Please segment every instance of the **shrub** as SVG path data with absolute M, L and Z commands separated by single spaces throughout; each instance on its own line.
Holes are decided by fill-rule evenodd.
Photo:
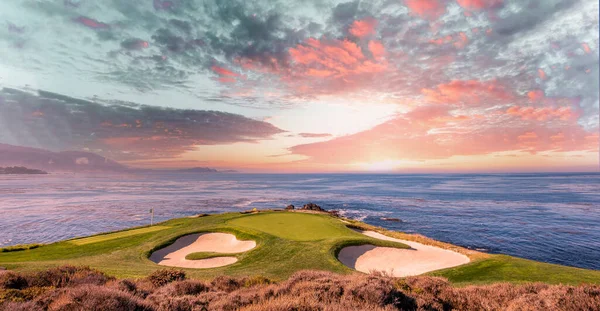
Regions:
M 211 282 L 211 287 L 213 290 L 220 291 L 230 292 L 238 289 L 242 287 L 243 283 L 239 280 L 231 277 L 225 276 L 220 276 L 216 278 Z
M 119 290 L 127 292 L 134 293 L 137 291 L 137 286 L 135 282 L 127 279 L 123 279 L 118 282 L 116 286 Z
M 17 274 L 13 272 L 5 272 L 1 274 L 0 275 L 0 288 L 7 289 L 22 289 L 27 287 L 28 285 L 27 279 L 23 276 L 19 274 Z
M 0 253 L 5 252 L 13 252 L 27 250 L 34 249 L 39 247 L 43 245 L 41 244 L 20 244 L 18 245 L 10 246 L 2 248 L 0 248 Z
M 0 301 L 0 310 L 7 311 L 43 311 L 44 309 L 37 305 L 33 302 L 17 303 L 19 302 L 9 302 L 2 304 Z
M 139 298 L 127 293 L 113 289 L 107 288 L 102 286 L 90 285 L 84 285 L 73 288 L 68 288 L 62 289 L 58 295 L 49 303 L 47 309 L 52 311 L 83 310 L 113 310 L 117 311 L 124 310 L 138 311 L 153 310 L 151 306 Z
M 541 284 L 515 284 L 503 283 L 488 285 L 475 285 L 459 288 L 454 287 L 444 278 L 419 276 L 400 279 L 379 275 L 340 275 L 328 272 L 312 271 L 300 271 L 285 281 L 276 284 L 263 277 L 236 278 L 221 276 L 209 283 L 192 280 L 182 280 L 186 277 L 182 271 L 172 270 L 157 271 L 147 278 L 138 280 L 114 280 L 90 268 L 62 267 L 32 274 L 22 274 L 11 272 L 0 274 L 3 286 L 0 290 L 0 310 L 154 310 L 158 311 L 167 310 L 310 310 L 336 311 L 359 310 L 462 310 L 466 311 L 485 310 L 536 310 L 553 311 L 600 310 L 600 285 L 565 286 Z M 41 287 L 33 284 L 55 284 L 60 287 Z
M 189 295 L 197 295 L 202 292 L 209 290 L 209 286 L 203 282 L 192 280 L 186 280 L 182 281 L 173 282 L 159 289 L 152 294 L 155 295 L 169 297 L 173 297 Z
M 173 311 L 206 310 L 207 303 L 198 298 L 194 296 L 184 296 L 180 297 L 168 297 L 164 299 L 159 301 L 156 305 L 156 311 Z
M 63 266 L 60 267 L 52 268 L 43 271 L 25 275 L 29 286 L 45 287 L 52 286 L 57 288 L 72 285 L 81 285 L 85 284 L 102 285 L 113 278 L 108 276 L 101 272 L 87 267 Z
M 164 269 L 162 270 L 158 270 L 154 272 L 146 278 L 156 287 L 160 287 L 175 281 L 180 281 L 185 280 L 186 276 L 185 272 L 181 270 L 169 269 Z
M 243 282 L 243 286 L 247 288 L 250 287 L 258 285 L 266 285 L 274 283 L 269 279 L 265 277 L 261 276 L 255 276 L 253 277 L 249 277 L 244 279 Z

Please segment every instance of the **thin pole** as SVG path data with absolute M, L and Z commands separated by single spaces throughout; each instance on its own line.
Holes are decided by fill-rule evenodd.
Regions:
M 151 211 L 151 227 L 153 224 L 154 212 L 154 208 L 153 208 L 149 211 Z

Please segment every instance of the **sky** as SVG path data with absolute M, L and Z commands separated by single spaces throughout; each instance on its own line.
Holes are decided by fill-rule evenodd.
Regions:
M 473 172 L 599 171 L 599 5 L 597 0 L 375 0 L 369 1 L 291 0 L 20 0 L 0 2 L 0 143 L 62 151 L 76 150 L 93 152 L 133 167 L 158 168 L 210 167 L 253 172 Z

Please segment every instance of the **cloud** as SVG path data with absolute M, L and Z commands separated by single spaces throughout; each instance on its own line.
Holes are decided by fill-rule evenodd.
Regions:
M 494 80 L 490 81 L 484 81 L 468 80 L 464 81 L 454 80 L 447 83 L 438 85 L 433 89 L 423 89 L 422 92 L 428 101 L 443 104 L 452 104 L 475 105 L 490 104 L 493 102 L 510 100 L 514 97 L 505 87 Z
M 528 98 L 533 102 L 537 102 L 545 98 L 545 95 L 543 91 L 541 90 L 532 90 L 527 93 Z
M 331 139 L 327 141 L 293 146 L 290 150 L 293 154 L 310 157 L 306 163 L 325 164 L 344 163 L 348 165 L 355 163 L 373 163 L 392 160 L 421 161 L 435 159 L 446 159 L 456 156 L 467 156 L 486 155 L 499 152 L 528 152 L 534 154 L 541 152 L 565 152 L 570 151 L 597 152 L 599 142 L 593 138 L 597 136 L 598 127 L 587 129 L 579 123 L 581 119 L 581 110 L 580 101 L 571 98 L 547 97 L 533 90 L 523 95 L 510 90 L 503 84 L 496 80 L 485 81 L 455 80 L 429 89 L 424 89 L 422 103 L 392 119 L 363 132 Z
M 289 150 L 294 154 L 310 157 L 305 162 L 319 164 L 333 164 L 374 163 L 391 159 L 417 161 L 436 159 L 445 159 L 455 156 L 485 155 L 497 152 L 523 152 L 536 153 L 546 151 L 582 151 L 597 152 L 598 142 L 589 137 L 595 137 L 595 132 L 585 130 L 574 121 L 531 120 L 522 120 L 518 115 L 515 120 L 509 115 L 505 117 L 493 115 L 475 118 L 458 118 L 438 106 L 424 111 L 413 111 L 393 119 L 364 132 L 332 139 L 328 141 L 294 146 Z
M 502 5 L 503 4 L 503 0 L 456 0 L 459 5 L 464 8 L 468 10 L 479 10 L 492 8 L 496 8 Z
M 81 16 L 77 18 L 76 17 L 75 21 L 87 27 L 94 29 L 108 29 L 110 26 L 108 24 L 95 20 L 95 19 L 83 16 Z
M 305 138 L 316 138 L 331 137 L 332 135 L 333 134 L 325 133 L 299 133 L 298 136 Z
M 133 98 L 150 94 L 175 94 L 202 107 L 221 107 L 241 111 L 271 110 L 303 107 L 307 102 L 329 104 L 334 101 L 367 110 L 375 103 L 392 105 L 399 115 L 372 132 L 390 140 L 374 137 L 367 139 L 368 134 L 330 140 L 344 148 L 346 139 L 364 147 L 355 155 L 344 154 L 340 157 L 367 158 L 382 155 L 424 158 L 522 148 L 518 136 L 536 132 L 537 140 L 526 145 L 527 150 L 545 150 L 564 140 L 563 149 L 584 149 L 599 121 L 598 3 L 594 1 L 546 0 L 501 1 L 497 0 L 291 1 L 287 0 L 217 1 L 154 0 L 142 2 L 130 1 L 13 1 L 4 5 L 0 18 L 7 21 L 8 30 L 0 38 L 3 55 L 0 65 L 16 70 L 1 77 L 3 82 L 30 84 L 62 94 L 77 92 L 83 98 L 117 98 L 121 95 Z M 101 149 L 128 150 L 120 156 L 148 153 L 134 137 L 112 134 L 101 139 L 93 138 L 86 131 L 64 146 L 84 146 L 85 136 Z M 174 150 L 179 150 L 201 135 L 161 141 L 161 136 L 143 134 L 149 145 L 164 144 Z M 53 113 L 36 106 L 18 115 L 22 118 L 47 120 Z M 110 125 L 93 131 L 97 136 L 125 123 L 137 128 L 134 120 L 110 121 Z M 326 156 L 308 146 L 293 149 L 318 159 Z M 24 134 L 18 138 L 34 145 L 42 143 Z M 397 151 L 394 143 L 414 147 L 412 151 Z M 476 143 L 471 149 L 466 144 L 479 139 L 497 142 Z M 212 139 L 218 142 L 239 140 L 243 136 L 240 132 L 235 139 Z M 155 102 L 165 106 L 174 105 L 170 100 L 162 102 Z M 251 140 L 270 136 L 256 134 Z M 113 107 L 110 102 L 100 106 Z
M 576 113 L 569 107 L 554 108 L 548 107 L 541 108 L 512 106 L 506 112 L 507 114 L 521 117 L 524 120 L 535 120 L 544 121 L 554 119 L 567 120 L 571 119 L 576 118 Z
M 352 23 L 350 27 L 349 32 L 353 36 L 361 38 L 373 35 L 376 31 L 377 21 L 372 18 L 368 18 L 361 20 L 357 20 Z
M 227 104 L 260 106 L 293 104 L 298 96 L 307 97 L 336 94 L 342 91 L 355 93 L 368 92 L 413 98 L 421 95 L 421 89 L 430 89 L 453 80 L 511 80 L 510 87 L 521 92 L 539 88 L 550 96 L 584 96 L 585 115 L 593 115 L 595 110 L 598 61 L 593 46 L 597 46 L 597 21 L 588 12 L 596 12 L 599 6 L 592 1 L 550 0 L 546 1 L 452 0 L 349 1 L 345 2 L 317 1 L 298 2 L 285 0 L 265 1 L 174 1 L 156 0 L 144 4 L 133 2 L 78 2 L 74 5 L 57 1 L 33 5 L 29 2 L 15 2 L 7 5 L 6 12 L 22 12 L 25 32 L 2 38 L 13 42 L 4 61 L 9 64 L 18 62 L 25 48 L 28 60 L 23 66 L 40 73 L 56 73 L 118 83 L 132 87 L 141 92 L 172 89 L 206 100 L 220 96 Z M 349 42 L 357 47 L 366 58 L 373 57 L 369 71 L 386 66 L 385 74 L 358 76 L 351 73 L 344 79 L 332 79 L 336 71 L 311 65 L 303 72 L 293 55 L 310 40 L 318 40 L 332 49 L 341 42 Z M 244 81 L 231 76 L 214 75 L 215 65 L 246 77 Z M 252 98 L 228 96 L 250 92 L 258 94 L 280 92 L 277 98 L 256 95 Z M 220 85 L 196 83 L 203 77 Z M 76 68 L 62 59 L 78 59 Z M 52 23 L 53 30 L 38 26 Z M 465 16 L 465 10 L 472 11 L 473 16 Z M 304 77 L 296 83 L 291 78 Z
M 89 159 L 86 157 L 80 157 L 75 159 L 75 164 L 80 165 L 88 165 L 89 163 Z
M 421 17 L 429 19 L 436 19 L 440 17 L 444 14 L 446 10 L 445 6 L 443 2 L 439 0 L 405 0 L 406 5 L 412 12 Z
M 254 142 L 268 138 L 283 131 L 268 123 L 247 118 L 240 115 L 213 111 L 171 109 L 128 103 L 102 103 L 79 99 L 43 91 L 32 93 L 5 88 L 0 91 L 2 100 L 0 104 L 0 143 L 37 147 L 56 151 L 69 150 L 89 150 L 117 160 L 137 160 L 175 157 L 200 145 L 210 145 L 229 144 L 239 142 Z

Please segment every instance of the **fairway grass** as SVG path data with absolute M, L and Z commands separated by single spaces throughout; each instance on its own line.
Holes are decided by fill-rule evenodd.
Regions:
M 503 255 L 495 255 L 486 260 L 481 260 L 461 266 L 429 273 L 430 275 L 446 277 L 452 282 L 459 285 L 486 284 L 501 282 L 523 283 L 524 282 L 542 282 L 556 284 L 561 283 L 565 284 L 578 285 L 582 283 L 591 283 L 600 284 L 600 271 L 582 269 L 546 263 Z
M 178 238 L 190 234 L 208 232 L 233 233 L 239 240 L 253 240 L 257 243 L 256 247 L 248 252 L 228 255 L 239 259 L 236 263 L 223 267 L 208 269 L 184 269 L 189 277 L 199 279 L 211 279 L 219 275 L 242 276 L 263 276 L 277 281 L 285 279 L 295 272 L 308 269 L 329 271 L 342 274 L 357 273 L 337 260 L 337 253 L 346 246 L 368 244 L 385 247 L 409 248 L 400 243 L 375 239 L 356 232 L 346 227 L 346 223 L 326 214 L 312 214 L 296 212 L 264 212 L 253 214 L 228 213 L 196 218 L 184 218 L 170 220 L 153 227 L 138 228 L 49 244 L 32 249 L 4 253 L 0 252 L 0 266 L 19 271 L 36 271 L 67 264 L 89 266 L 120 278 L 139 278 L 164 268 L 147 259 L 152 252 L 171 244 Z M 501 255 L 491 255 L 466 250 L 472 262 L 458 267 L 437 271 L 429 274 L 446 277 L 451 281 L 459 284 L 488 283 L 501 281 L 520 282 L 538 281 L 552 283 L 578 284 L 583 282 L 600 284 L 600 271 L 587 270 L 548 264 Z M 426 243 L 437 243 L 421 236 L 413 236 L 368 226 L 371 230 L 409 240 L 413 239 Z M 198 259 L 211 257 L 222 254 L 197 253 L 187 255 Z M 367 226 L 351 220 L 353 226 Z
M 166 226 L 152 226 L 148 227 L 123 231 L 112 233 L 97 235 L 79 239 L 69 240 L 70 243 L 77 245 L 83 245 L 116 239 L 135 235 L 145 233 L 158 231 L 170 228 Z

